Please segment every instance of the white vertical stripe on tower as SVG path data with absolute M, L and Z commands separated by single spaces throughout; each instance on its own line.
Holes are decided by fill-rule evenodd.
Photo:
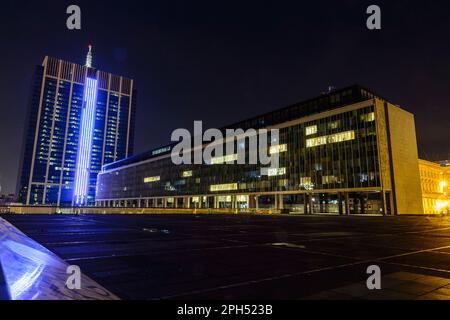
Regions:
M 129 108 L 128 123 L 127 132 L 126 149 L 126 153 L 125 157 L 128 157 L 129 155 L 129 145 L 130 133 L 131 115 L 132 108 L 133 92 L 133 79 L 131 79 L 130 82 L 129 102 Z

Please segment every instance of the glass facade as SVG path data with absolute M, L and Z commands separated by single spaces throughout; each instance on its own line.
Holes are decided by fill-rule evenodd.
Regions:
M 267 154 L 277 153 L 279 157 L 279 167 L 269 169 L 266 175 L 261 174 L 262 165 L 254 164 L 237 164 L 236 154 L 213 157 L 210 162 L 199 165 L 173 165 L 170 155 L 170 146 L 151 151 L 147 153 L 104 166 L 97 185 L 97 205 L 122 205 L 124 200 L 129 205 L 141 205 L 141 199 L 150 199 L 144 205 L 158 206 L 158 198 L 178 198 L 189 197 L 191 203 L 194 197 L 200 197 L 199 207 L 235 208 L 266 207 L 289 208 L 293 211 L 305 212 L 305 205 L 310 212 L 321 212 L 336 213 L 343 211 L 350 213 L 379 213 L 385 209 L 380 171 L 377 134 L 377 120 L 375 116 L 375 105 L 363 88 L 355 87 L 360 93 L 351 108 L 329 104 L 321 106 L 323 111 L 287 119 L 280 116 L 278 120 L 274 120 L 279 111 L 254 119 L 261 121 L 276 123 L 275 128 L 279 128 L 279 141 L 273 142 L 266 151 Z M 235 150 L 245 148 L 245 156 L 248 161 L 248 144 L 235 139 Z M 330 100 L 330 96 L 347 96 L 348 89 L 325 97 Z M 254 120 L 251 119 L 241 123 L 246 130 Z M 295 108 L 297 114 L 303 114 L 303 110 Z M 251 203 L 256 195 L 258 204 Z M 362 101 L 366 102 L 361 105 L 356 105 Z
M 80 137 L 82 133 L 82 113 L 86 106 L 85 87 L 88 76 L 99 84 L 95 89 L 96 96 L 95 103 L 92 107 L 93 113 L 90 122 L 90 137 L 89 160 L 86 164 L 87 173 L 86 182 L 86 204 L 94 204 L 97 176 L 103 165 L 131 156 L 133 151 L 133 136 L 135 107 L 136 103 L 133 86 L 133 80 L 117 76 L 73 63 L 49 57 L 45 57 L 42 65 L 36 68 L 33 84 L 26 130 L 18 190 L 20 201 L 25 204 L 34 205 L 54 205 L 69 206 L 73 204 L 80 143 Z

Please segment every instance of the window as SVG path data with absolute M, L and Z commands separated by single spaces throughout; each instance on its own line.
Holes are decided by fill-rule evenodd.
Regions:
M 248 200 L 248 196 L 246 195 L 237 195 L 236 198 L 237 201 L 240 202 L 247 202 Z
M 222 184 L 212 185 L 210 187 L 210 191 L 213 192 L 218 191 L 222 191 L 237 190 L 238 188 L 238 184 L 236 183 L 230 183 L 226 184 Z
M 374 112 L 369 112 L 371 113 L 363 114 L 361 116 L 361 120 L 367 122 L 371 122 L 375 120 L 375 117 Z
M 286 174 L 286 168 L 282 167 L 284 168 L 269 168 L 267 172 L 268 176 L 275 176 L 282 175 Z
M 337 129 L 339 126 L 339 120 L 335 120 L 337 121 L 333 121 L 329 123 L 328 124 L 328 128 L 331 129 Z
M 314 185 L 312 182 L 311 177 L 301 177 L 300 180 L 300 187 L 301 187 L 307 190 L 311 190 L 313 189 Z
M 231 196 L 219 196 L 218 199 L 219 202 L 231 202 Z
M 306 147 L 313 147 L 328 144 L 340 142 L 347 141 L 355 139 L 355 134 L 354 130 L 349 130 L 351 131 L 347 131 L 343 132 L 320 137 L 312 138 L 306 140 Z
M 192 170 L 188 170 L 190 171 L 183 171 L 182 176 L 183 177 L 191 177 L 192 175 Z
M 160 181 L 160 176 L 154 176 L 150 177 L 145 177 L 144 179 L 144 183 L 149 183 L 153 182 Z
M 305 128 L 305 134 L 307 135 L 311 135 L 317 133 L 317 125 L 311 125 L 313 126 L 309 126 Z
M 236 154 L 230 154 L 232 155 L 228 155 L 217 157 L 212 157 L 211 160 L 211 164 L 222 164 L 228 162 L 234 161 L 238 159 L 238 155 Z
M 157 155 L 165 152 L 170 151 L 170 146 L 166 147 L 165 147 L 152 151 L 152 155 Z
M 338 181 L 337 177 L 333 176 L 334 175 L 330 175 L 328 176 L 322 176 L 322 184 L 329 184 L 338 182 Z
M 275 145 L 270 147 L 269 152 L 270 154 L 274 154 L 284 152 L 288 151 L 287 150 L 287 144 L 283 144 L 279 145 Z

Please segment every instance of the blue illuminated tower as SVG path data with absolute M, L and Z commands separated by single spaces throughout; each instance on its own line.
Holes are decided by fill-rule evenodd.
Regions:
M 90 45 L 85 65 L 78 64 L 46 56 L 41 66 L 36 66 L 25 135 L 21 168 L 18 184 L 19 199 L 25 205 L 54 205 L 58 206 L 89 205 L 94 203 L 97 175 L 103 165 L 133 155 L 134 126 L 136 102 L 136 93 L 133 80 L 128 78 L 101 71 L 92 66 L 92 49 Z

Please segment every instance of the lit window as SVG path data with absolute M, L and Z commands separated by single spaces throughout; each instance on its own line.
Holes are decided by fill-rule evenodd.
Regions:
M 328 144 L 340 142 L 347 141 L 355 139 L 355 132 L 352 130 L 348 131 L 343 132 L 320 137 L 312 138 L 306 140 L 306 147 L 313 147 Z
M 230 154 L 232 155 L 228 155 L 217 157 L 212 157 L 211 160 L 211 164 L 222 164 L 228 162 L 234 161 L 238 159 L 238 155 L 236 154 Z
M 317 133 L 317 125 L 312 125 L 314 126 L 309 126 L 305 128 L 305 134 L 307 135 L 311 135 Z
M 170 148 L 170 146 L 166 147 L 165 147 L 152 151 L 152 155 L 155 155 L 160 154 L 165 152 L 170 151 L 171 146 Z
M 188 171 L 183 171 L 182 176 L 183 177 L 191 177 L 192 175 L 192 171 L 190 170 Z
M 154 176 L 150 177 L 145 177 L 144 179 L 144 183 L 149 183 L 153 182 L 160 181 L 160 176 Z
M 303 186 L 309 184 L 311 184 L 311 177 L 301 177 L 300 180 L 300 185 Z
M 238 184 L 236 183 L 231 183 L 227 184 L 223 184 L 211 185 L 210 187 L 210 191 L 213 192 L 218 191 L 222 191 L 237 190 L 238 188 Z
M 287 150 L 287 144 L 283 144 L 279 145 L 275 145 L 270 147 L 269 152 L 270 154 L 274 154 L 284 152 L 288 151 Z
M 199 197 L 197 196 L 195 197 L 190 198 L 192 199 L 192 202 L 197 203 L 199 202 Z
M 363 114 L 361 116 L 361 120 L 367 122 L 371 122 L 375 120 L 375 117 L 374 112 L 369 112 L 371 113 Z
M 270 176 L 277 176 L 286 174 L 286 168 L 284 167 L 282 168 L 269 168 L 267 172 L 268 172 L 267 175 Z

